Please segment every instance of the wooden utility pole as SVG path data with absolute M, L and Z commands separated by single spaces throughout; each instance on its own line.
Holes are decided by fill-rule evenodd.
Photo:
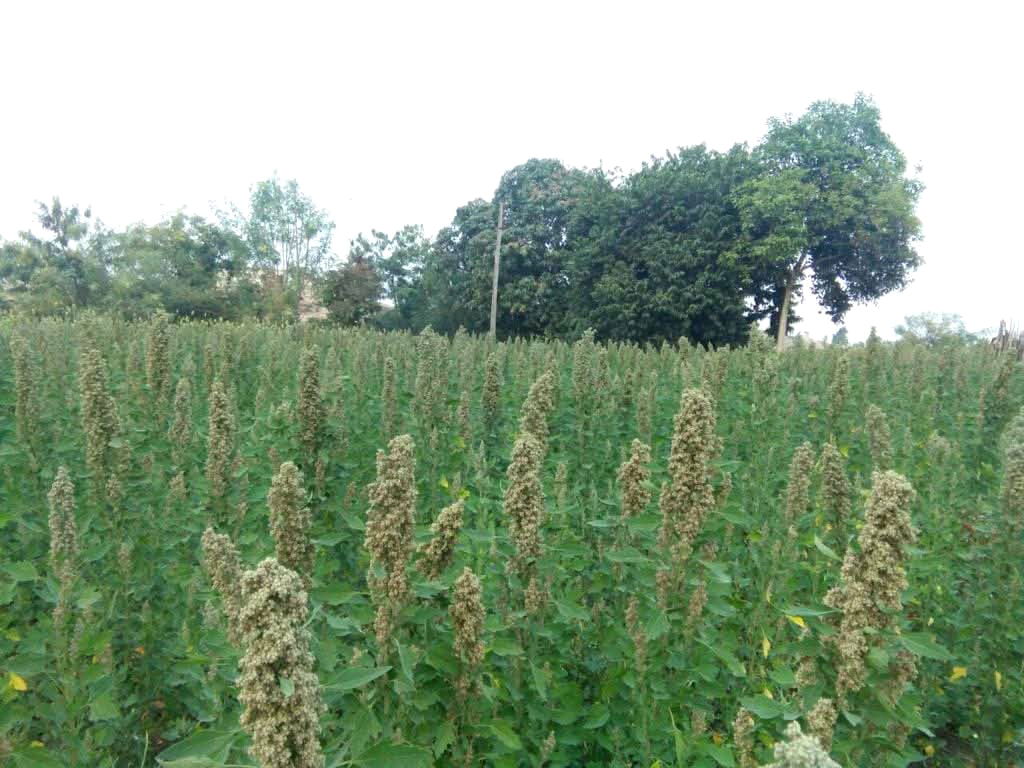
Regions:
M 490 320 L 490 338 L 496 339 L 496 326 L 498 291 L 498 281 L 500 265 L 500 252 L 503 230 L 503 211 L 504 205 L 502 200 L 499 204 L 499 206 L 496 242 L 494 253 L 492 286 Z

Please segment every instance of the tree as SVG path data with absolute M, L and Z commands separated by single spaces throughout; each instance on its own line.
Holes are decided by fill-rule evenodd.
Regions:
M 234 319 L 243 314 L 257 302 L 257 286 L 245 279 L 248 255 L 245 243 L 228 229 L 199 217 L 180 213 L 154 226 L 134 225 L 119 235 L 111 307 L 129 315 L 149 312 L 154 308 L 162 308 L 177 316 L 188 317 Z
M 369 237 L 360 233 L 351 243 L 349 259 L 355 261 L 364 261 L 374 268 L 381 281 L 382 297 L 393 305 L 378 321 L 383 325 L 390 328 L 405 328 L 422 327 L 429 323 L 423 319 L 423 297 L 420 288 L 421 272 L 429 258 L 431 243 L 424 235 L 421 226 L 407 225 L 392 235 L 373 229 Z
M 454 333 L 460 326 L 471 332 L 484 333 L 487 329 L 490 296 L 492 256 L 495 239 L 496 208 L 489 202 L 478 199 L 458 208 L 451 224 L 438 233 L 422 274 L 420 289 L 425 298 L 425 314 L 428 322 L 437 332 Z
M 921 313 L 905 317 L 904 323 L 896 327 L 895 331 L 902 341 L 923 345 L 934 348 L 965 345 L 976 343 L 983 338 L 980 334 L 968 332 L 965 327 L 961 316 L 956 314 Z
M 20 241 L 3 245 L 3 258 L 0 264 L 0 279 L 5 287 L 18 297 L 18 305 L 27 310 L 42 314 L 53 314 L 67 309 L 94 306 L 105 296 L 110 280 L 111 233 L 98 223 L 91 223 L 91 209 L 63 205 L 58 197 L 54 197 L 50 204 L 38 203 L 37 219 L 42 229 L 41 235 L 28 231 L 20 233 Z
M 345 325 L 359 324 L 378 313 L 381 309 L 380 299 L 383 291 L 383 286 L 379 275 L 367 255 L 358 245 L 354 245 L 347 263 L 327 274 L 323 282 L 322 299 L 332 321 Z
M 255 185 L 251 191 L 249 214 L 235 213 L 233 225 L 249 246 L 253 264 L 261 268 L 278 270 L 284 289 L 293 289 L 295 305 L 312 280 L 320 275 L 330 260 L 332 235 L 334 227 L 326 212 L 316 207 L 312 201 L 300 191 L 297 182 L 293 180 L 282 183 L 275 177 Z
M 825 101 L 814 103 L 800 119 L 772 120 L 768 134 L 754 152 L 761 171 L 738 191 L 737 202 L 753 262 L 757 265 L 753 295 L 754 311 L 769 311 L 780 347 L 787 332 L 794 298 L 799 296 L 808 273 L 812 292 L 834 321 L 839 323 L 853 303 L 875 299 L 904 286 L 920 259 L 913 247 L 921 228 L 914 212 L 922 185 L 905 177 L 906 159 L 881 128 L 878 108 L 861 94 L 849 105 Z
M 492 204 L 489 236 L 491 244 L 495 242 L 498 203 L 504 203 L 499 282 L 498 331 L 501 335 L 558 336 L 569 334 L 575 325 L 571 303 L 571 252 L 589 233 L 588 203 L 598 191 L 609 187 L 602 172 L 566 168 L 560 161 L 549 159 L 532 159 L 504 173 Z M 485 314 L 489 317 L 493 253 L 489 253 L 484 271 L 487 275 Z
M 578 315 L 577 328 L 593 327 L 601 338 L 673 342 L 683 335 L 698 343 L 733 344 L 745 342 L 751 323 L 745 299 L 751 288 L 751 270 L 743 258 L 738 213 L 733 199 L 735 191 L 755 171 L 748 152 L 742 145 L 720 154 L 699 145 L 653 159 L 615 188 L 599 189 L 585 201 L 586 224 L 578 213 L 578 229 L 587 235 L 572 247 L 573 306 Z
M 425 263 L 421 283 L 430 325 L 439 332 L 452 332 L 460 326 L 474 332 L 486 332 L 488 328 L 499 203 L 504 205 L 496 330 L 499 336 L 567 336 L 578 323 L 571 303 L 571 251 L 588 236 L 587 205 L 596 188 L 610 187 L 601 172 L 568 169 L 556 160 L 533 159 L 503 174 L 493 201 L 475 200 L 458 209 L 452 223 L 439 233 Z

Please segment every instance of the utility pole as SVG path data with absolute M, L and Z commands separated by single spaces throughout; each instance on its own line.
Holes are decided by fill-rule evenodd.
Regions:
M 496 324 L 498 292 L 498 281 L 500 265 L 500 252 L 503 230 L 503 214 L 504 204 L 502 200 L 499 205 L 496 243 L 494 253 L 492 286 L 490 320 L 490 336 L 492 340 L 496 338 Z

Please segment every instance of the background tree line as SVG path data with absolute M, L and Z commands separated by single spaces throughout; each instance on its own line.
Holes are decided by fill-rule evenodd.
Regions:
M 2 246 L 0 273 L 4 302 L 41 315 L 92 306 L 133 315 L 161 308 L 180 316 L 293 318 L 299 313 L 300 297 L 319 296 L 336 323 L 373 323 L 386 328 L 487 331 L 499 204 L 504 209 L 497 334 L 573 338 L 591 326 L 600 338 L 657 342 L 686 336 L 695 342 L 721 344 L 744 342 L 751 322 L 768 320 L 773 333 L 783 336 L 797 319 L 792 308 L 808 289 L 836 322 L 855 304 L 901 288 L 920 261 L 913 247 L 921 229 L 914 210 L 922 185 L 906 176 L 906 158 L 881 129 L 878 108 L 861 95 L 851 104 L 816 102 L 799 118 L 774 119 L 761 143 L 717 153 L 700 144 L 651 159 L 630 175 L 571 168 L 554 159 L 533 159 L 504 173 L 492 199 L 468 201 L 432 240 L 418 226 L 357 236 L 343 261 L 332 252 L 333 222 L 291 182 L 265 181 L 253 187 L 248 209 L 219 214 L 217 222 L 180 214 L 158 224 L 111 232 L 81 209 L 54 203 L 39 206 L 40 235 L 28 233 Z

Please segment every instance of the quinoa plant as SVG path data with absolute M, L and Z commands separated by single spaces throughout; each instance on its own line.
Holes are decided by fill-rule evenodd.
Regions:
M 310 538 L 311 516 L 307 503 L 302 474 L 293 462 L 284 462 L 273 477 L 267 498 L 269 510 L 270 530 L 274 538 L 277 563 L 299 574 L 303 581 L 304 587 L 308 589 L 311 581 L 316 548 Z
M 300 441 L 307 458 L 305 465 L 309 467 L 315 463 L 321 444 L 325 420 L 325 409 L 321 393 L 318 356 L 315 349 L 308 347 L 303 350 L 299 370 L 297 410 L 300 430 Z
M 252 738 L 251 754 L 259 761 L 261 768 L 323 768 L 324 759 L 319 740 L 319 719 L 324 709 L 308 632 L 305 626 L 308 616 L 308 599 L 299 575 L 268 557 L 255 568 L 242 573 L 239 585 L 240 607 L 238 618 L 243 653 L 239 662 L 238 697 L 243 709 L 240 723 Z
M 385 655 L 397 612 L 407 599 L 409 589 L 406 569 L 413 547 L 413 532 L 417 494 L 415 478 L 414 442 L 410 436 L 402 435 L 390 440 L 387 452 L 377 451 L 377 479 L 369 488 L 370 505 L 367 513 L 364 545 L 372 557 L 367 578 L 376 608 L 374 626 L 379 648 Z

